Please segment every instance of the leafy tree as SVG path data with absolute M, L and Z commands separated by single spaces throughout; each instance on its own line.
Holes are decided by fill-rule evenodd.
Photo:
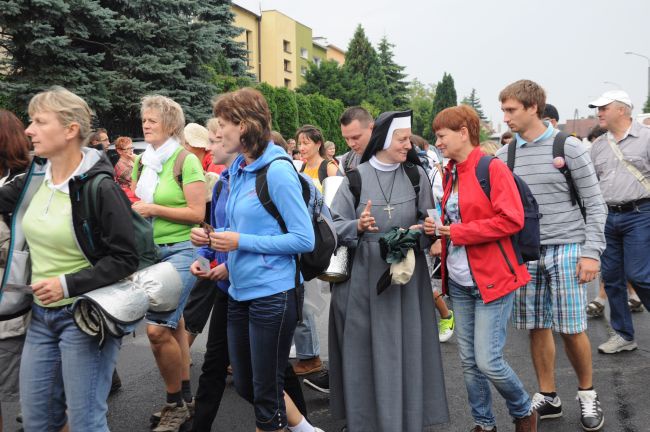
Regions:
M 394 62 L 392 49 L 394 48 L 394 44 L 389 43 L 385 35 L 381 40 L 378 49 L 379 60 L 383 72 L 386 78 L 392 108 L 397 110 L 404 109 L 408 106 L 408 84 L 405 80 L 406 74 L 404 73 L 405 67 Z
M 421 136 L 431 142 L 435 139 L 431 128 L 432 110 L 433 101 L 435 97 L 435 86 L 431 84 L 426 85 L 415 79 L 408 85 L 408 93 L 409 107 L 413 110 L 412 131 L 413 133 Z
M 345 84 L 345 73 L 336 61 L 332 60 L 322 61 L 319 66 L 312 62 L 307 71 L 305 77 L 305 83 L 296 90 L 303 94 L 314 94 L 319 93 L 329 98 L 334 99 L 345 100 L 347 96 Z
M 8 71 L 5 80 L 0 83 L 0 98 L 5 97 L 10 108 L 23 113 L 27 102 L 33 94 L 55 84 L 64 86 L 83 97 L 97 113 L 99 123 L 114 133 L 140 135 L 139 99 L 146 94 L 160 93 L 171 97 L 182 105 L 188 121 L 203 121 L 210 113 L 210 99 L 216 90 L 209 70 L 205 65 L 228 65 L 230 75 L 246 74 L 245 49 L 230 39 L 235 33 L 228 1 L 221 0 L 135 1 L 107 0 L 79 0 L 66 2 L 61 0 L 44 0 L 37 2 L 22 0 L 0 1 L 0 29 L 0 45 L 9 55 L 1 61 L 0 70 Z
M 283 136 L 290 137 L 294 135 L 299 126 L 298 123 L 298 109 L 295 94 L 296 93 L 284 87 L 279 87 L 274 89 L 274 101 L 277 108 L 276 114 L 273 118 L 277 119 L 278 130 Z
M 295 95 L 298 114 L 298 125 L 301 126 L 307 124 L 316 124 L 317 122 L 316 118 L 312 115 L 311 100 L 310 96 L 297 92 Z
M 260 83 L 256 87 L 262 94 L 265 98 L 269 107 L 272 117 L 272 128 L 277 131 L 279 131 L 279 126 L 277 117 L 278 107 L 275 101 L 275 88 L 267 83 Z
M 359 24 L 349 44 L 344 65 L 343 70 L 348 73 L 348 88 L 359 89 L 361 90 L 360 96 L 357 100 L 345 101 L 351 104 L 360 104 L 365 101 L 377 107 L 383 111 L 390 110 L 392 106 L 389 95 L 390 94 L 387 82 L 377 53 L 368 39 L 362 26 Z
M 476 111 L 479 116 L 481 120 L 488 120 L 483 111 L 480 100 L 476 95 L 476 91 L 473 87 L 470 95 L 465 97 L 461 102 L 461 103 L 472 107 Z
M 448 107 L 457 106 L 457 94 L 454 85 L 453 77 L 445 72 L 442 79 L 436 87 L 436 93 L 433 101 L 430 121 L 432 121 L 438 113 Z

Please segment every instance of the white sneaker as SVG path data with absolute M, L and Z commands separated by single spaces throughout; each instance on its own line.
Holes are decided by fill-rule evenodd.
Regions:
M 290 349 L 289 358 L 291 359 L 296 358 L 296 349 L 295 345 L 292 344 Z
M 317 427 L 314 427 L 314 432 L 324 432 L 323 430 Z
M 600 353 L 607 354 L 613 354 L 618 353 L 622 351 L 632 351 L 638 348 L 638 346 L 634 340 L 628 341 L 621 337 L 619 334 L 615 333 L 603 344 L 599 345 L 598 350 Z

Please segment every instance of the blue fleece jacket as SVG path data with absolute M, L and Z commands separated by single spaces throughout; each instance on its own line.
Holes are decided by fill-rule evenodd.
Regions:
M 256 172 L 276 159 L 287 157 L 286 151 L 269 141 L 263 154 L 248 167 L 242 154 L 229 167 L 230 183 L 230 194 L 226 208 L 228 230 L 239 233 L 239 248 L 228 253 L 228 265 L 231 285 L 229 289 L 229 295 L 239 302 L 269 296 L 295 287 L 295 266 L 294 255 L 312 251 L 315 243 L 313 228 L 307 209 L 302 197 L 302 191 L 297 172 L 290 161 L 285 160 L 273 162 L 267 172 L 267 181 L 270 196 L 287 226 L 288 233 L 283 233 L 277 221 L 263 207 L 257 195 L 255 187 Z
M 212 195 L 210 217 L 211 225 L 215 228 L 223 228 L 227 227 L 226 210 L 226 204 L 228 200 L 229 192 L 229 173 L 226 169 L 222 173 L 218 181 L 213 188 Z M 218 252 L 206 246 L 201 246 L 198 251 L 199 254 L 211 261 L 216 260 L 218 264 L 225 263 L 228 269 L 227 261 L 228 257 L 228 252 Z M 231 283 L 227 280 L 220 280 L 216 282 L 216 286 L 224 292 L 227 293 Z M 217 190 L 221 190 L 217 198 Z

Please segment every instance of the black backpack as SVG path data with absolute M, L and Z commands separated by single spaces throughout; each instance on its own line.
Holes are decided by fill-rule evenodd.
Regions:
M 114 183 L 114 178 L 105 173 L 100 173 L 90 179 L 83 189 L 84 198 L 83 205 L 85 217 L 82 223 L 86 225 L 83 231 L 89 236 L 90 244 L 92 248 L 100 238 L 100 229 L 97 222 L 99 218 L 98 195 L 99 186 L 102 180 L 109 179 Z M 138 270 L 143 269 L 159 262 L 158 248 L 154 242 L 153 237 L 153 225 L 132 209 L 130 209 L 131 218 L 133 223 L 135 235 L 135 243 L 139 261 Z
M 513 173 L 514 179 L 520 196 L 524 211 L 524 227 L 517 233 L 511 237 L 514 249 L 520 264 L 531 261 L 537 261 L 540 257 L 540 217 L 538 203 L 525 181 Z M 487 155 L 481 157 L 476 169 L 476 176 L 488 200 L 490 199 L 491 186 L 489 172 L 489 165 L 496 157 Z M 499 247 L 503 250 L 502 246 L 499 242 Z M 509 269 L 514 272 L 513 268 Z
M 306 282 L 322 274 L 329 265 L 331 257 L 337 246 L 337 238 L 329 209 L 324 202 L 323 197 L 310 178 L 306 174 L 298 173 L 298 177 L 300 181 L 302 190 L 302 196 L 311 218 L 315 237 L 315 246 L 313 251 L 296 256 L 296 288 L 299 284 L 299 270 Z M 272 161 L 256 172 L 255 188 L 259 199 L 266 211 L 277 220 L 280 227 L 284 233 L 288 233 L 286 225 L 270 196 L 266 178 L 269 166 L 276 160 L 285 160 L 295 168 L 291 160 L 287 158 L 281 157 Z
M 565 162 L 562 167 L 558 169 L 564 176 L 568 186 L 572 205 L 578 205 L 584 220 L 586 221 L 586 210 L 572 179 L 571 172 Z M 564 147 L 567 139 L 570 135 L 564 132 L 558 132 L 554 139 L 552 153 L 553 160 L 554 159 L 559 157 L 564 159 L 565 155 Z M 516 145 L 510 144 L 508 145 L 507 164 L 511 171 L 514 171 L 516 149 Z

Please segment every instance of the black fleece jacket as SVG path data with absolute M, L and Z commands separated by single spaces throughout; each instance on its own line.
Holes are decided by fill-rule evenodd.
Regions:
M 71 201 L 73 226 L 77 244 L 92 266 L 74 273 L 65 275 L 67 297 L 74 297 L 104 286 L 114 283 L 132 274 L 138 268 L 138 258 L 135 243 L 135 235 L 131 217 L 130 203 L 124 193 L 113 180 L 113 168 L 106 156 L 102 154 L 97 161 L 85 172 L 69 180 L 69 194 Z M 44 171 L 45 160 L 35 157 L 27 174 L 15 177 L 12 182 L 0 188 L 0 213 L 11 213 L 16 214 L 17 206 L 28 206 L 29 202 L 22 200 L 22 192 L 29 183 L 35 179 L 35 173 Z M 89 179 L 101 173 L 106 173 L 109 177 L 100 182 L 98 190 L 98 204 L 99 214 L 92 219 L 96 229 L 93 235 L 89 235 L 87 230 L 89 215 L 84 214 L 83 191 Z M 22 230 L 22 220 L 11 221 L 14 228 Z M 53 243 L 52 248 L 58 247 Z

